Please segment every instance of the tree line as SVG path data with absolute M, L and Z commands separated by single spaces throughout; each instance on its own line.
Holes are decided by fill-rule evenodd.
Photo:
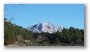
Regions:
M 26 29 L 22 27 L 15 24 L 13 24 L 5 18 L 4 19 L 4 45 L 7 46 L 9 44 L 15 44 L 13 43 L 17 42 L 19 46 L 84 46 L 84 31 L 85 30 L 76 28 L 72 27 L 68 28 L 70 29 L 64 28 L 62 31 L 62 32 L 57 31 L 56 33 L 44 33 L 46 32 L 38 33 L 34 33 L 30 31 L 29 31 Z M 29 40 L 29 42 L 25 42 L 25 40 Z

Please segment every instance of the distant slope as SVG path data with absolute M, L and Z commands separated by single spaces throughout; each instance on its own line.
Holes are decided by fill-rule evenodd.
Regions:
M 28 27 L 27 29 L 33 32 L 38 32 L 39 33 L 43 32 L 54 33 L 58 31 L 61 32 L 63 29 L 63 27 L 59 26 L 59 27 L 54 25 L 50 23 L 39 23 L 33 26 Z

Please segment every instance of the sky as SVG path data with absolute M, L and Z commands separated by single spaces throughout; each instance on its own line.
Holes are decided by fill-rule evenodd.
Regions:
M 30 27 L 28 26 L 32 26 L 38 23 L 42 22 L 47 23 L 51 23 L 55 25 L 56 26 L 62 26 L 66 28 L 72 27 L 71 26 L 75 28 L 84 29 L 84 5 L 82 4 L 4 4 L 4 17 L 8 19 L 9 21 L 13 16 L 13 20 L 11 22 L 16 24 L 17 25 L 21 26 L 25 28 Z

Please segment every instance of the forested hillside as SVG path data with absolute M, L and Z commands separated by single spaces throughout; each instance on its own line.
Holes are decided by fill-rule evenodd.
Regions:
M 59 31 L 55 33 L 43 33 L 45 32 L 39 33 L 34 33 L 30 31 L 29 31 L 26 29 L 22 27 L 15 24 L 13 24 L 5 18 L 4 19 L 4 45 L 7 46 L 84 46 L 84 31 L 85 30 L 76 28 L 72 27 L 68 28 L 70 29 L 65 28 L 61 31 L 63 32 L 59 32 Z

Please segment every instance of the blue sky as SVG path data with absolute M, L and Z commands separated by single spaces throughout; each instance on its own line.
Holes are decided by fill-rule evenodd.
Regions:
M 12 23 L 14 23 L 25 28 L 29 27 L 30 26 L 34 25 L 38 23 L 43 22 L 47 23 L 48 22 L 53 24 L 57 26 L 62 26 L 68 28 L 72 26 L 76 28 L 83 29 L 84 29 L 84 5 L 82 4 L 28 4 L 24 5 L 23 3 L 23 5 L 11 4 L 5 4 L 4 7 L 4 13 L 5 17 L 9 20 L 12 16 L 14 16 L 14 20 L 13 18 Z

